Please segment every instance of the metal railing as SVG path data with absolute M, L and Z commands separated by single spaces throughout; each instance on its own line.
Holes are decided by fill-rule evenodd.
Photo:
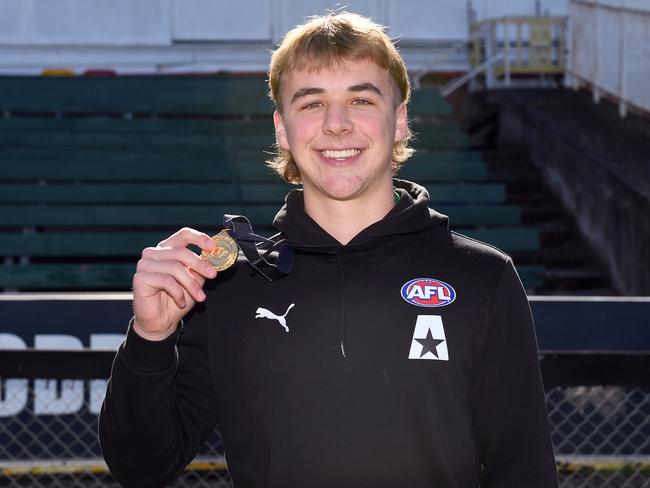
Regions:
M 602 1 L 570 0 L 569 6 L 571 27 L 571 54 L 568 60 L 567 84 L 576 89 L 583 85 L 592 89 L 594 101 L 598 102 L 603 95 L 618 101 L 620 115 L 625 116 L 629 107 L 650 115 L 650 90 L 646 87 L 650 76 L 650 51 L 647 47 L 650 43 L 650 6 L 645 2 L 637 2 L 639 8 L 634 8 L 632 3 L 616 5 Z
M 564 70 L 566 51 L 566 17 L 526 17 L 508 16 L 494 19 L 487 19 L 474 23 L 471 27 L 472 36 L 478 34 L 478 40 L 473 43 L 471 61 L 473 66 L 477 66 L 501 50 L 504 54 L 503 66 L 497 66 L 494 70 L 494 75 L 507 77 L 512 74 L 562 74 Z
M 484 73 L 486 89 L 513 86 L 513 77 L 526 78 L 529 82 L 531 77 L 537 77 L 537 84 L 548 76 L 556 76 L 563 75 L 565 71 L 567 44 L 567 17 L 515 16 L 507 16 L 498 18 L 487 19 L 473 23 L 470 28 L 471 52 L 470 58 L 472 70 L 451 82 L 442 90 L 443 96 L 447 96 L 464 84 Z

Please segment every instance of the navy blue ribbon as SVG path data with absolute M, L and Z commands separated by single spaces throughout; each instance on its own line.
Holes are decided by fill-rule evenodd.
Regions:
M 224 214 L 223 224 L 228 233 L 237 243 L 242 252 L 252 267 L 270 281 L 276 280 L 290 273 L 293 267 L 293 250 L 284 239 L 275 241 L 255 234 L 249 221 L 245 216 Z M 259 254 L 261 249 L 264 254 Z

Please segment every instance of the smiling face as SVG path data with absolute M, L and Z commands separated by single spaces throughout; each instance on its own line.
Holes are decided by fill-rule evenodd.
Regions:
M 290 151 L 300 172 L 306 202 L 317 204 L 326 200 L 350 200 L 364 198 L 369 200 L 387 192 L 392 196 L 392 177 L 391 160 L 394 142 L 404 138 L 407 130 L 406 104 L 395 105 L 396 93 L 388 72 L 369 60 L 346 60 L 335 66 L 316 70 L 293 70 L 283 74 L 281 84 L 282 110 L 274 114 L 277 141 L 281 148 Z

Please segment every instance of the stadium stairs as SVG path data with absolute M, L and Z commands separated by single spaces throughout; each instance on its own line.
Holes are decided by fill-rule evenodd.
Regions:
M 272 233 L 270 224 L 289 187 L 262 164 L 272 150 L 273 139 L 272 110 L 262 75 L 220 75 L 216 76 L 129 77 L 0 77 L 0 249 L 5 262 L 0 268 L 0 289 L 10 290 L 128 290 L 141 249 L 156 243 L 183 225 L 213 233 L 220 229 L 224 212 L 246 214 L 260 233 Z M 410 113 L 416 135 L 416 155 L 398 175 L 424 184 L 430 192 L 434 208 L 450 216 L 453 229 L 492 244 L 511 254 L 528 291 L 545 293 L 564 288 L 576 266 L 569 256 L 580 243 L 574 239 L 563 217 L 529 168 L 522 165 L 516 155 L 471 149 L 470 139 L 453 119 L 451 109 L 434 88 L 415 90 Z M 587 262 L 577 278 L 572 278 L 579 288 L 585 278 L 606 288 L 606 278 Z
M 534 291 L 540 294 L 599 295 L 613 295 L 617 293 L 606 267 L 591 245 L 579 232 L 575 216 L 564 207 L 557 193 L 551 190 L 540 171 L 530 160 L 529 148 L 503 141 L 500 137 L 504 130 L 516 130 L 523 133 L 529 130 L 525 120 L 503 126 L 503 115 L 498 102 L 502 94 L 493 96 L 478 93 L 464 98 L 463 124 L 471 140 L 471 146 L 481 151 L 488 164 L 490 181 L 507 185 L 507 202 L 521 208 L 523 225 L 536 228 L 539 234 L 540 246 L 533 252 L 522 252 L 514 254 L 515 262 L 534 266 L 543 266 L 543 285 Z M 535 150 L 545 150 L 541 147 Z

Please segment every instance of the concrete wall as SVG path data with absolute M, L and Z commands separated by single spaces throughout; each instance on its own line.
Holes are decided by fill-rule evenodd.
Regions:
M 575 85 L 586 83 L 593 87 L 596 99 L 601 91 L 608 94 L 621 102 L 621 112 L 625 114 L 626 104 L 650 113 L 650 91 L 647 86 L 650 75 L 650 2 L 646 0 L 570 0 L 570 22 L 572 27 L 571 44 L 571 54 L 569 58 L 569 70 L 574 78 L 568 80 Z
M 74 44 L 95 45 L 100 44 L 123 45 L 157 45 L 169 43 L 172 22 L 171 11 L 172 0 L 107 1 L 103 0 L 0 0 L 0 44 L 11 45 L 67 45 Z
M 650 140 L 646 137 L 650 130 L 650 122 L 639 118 L 625 121 L 618 117 L 615 106 L 594 106 L 587 94 L 565 93 L 559 103 L 548 98 L 556 95 L 539 93 L 534 96 L 504 92 L 499 97 L 499 144 L 518 146 L 526 150 L 531 161 L 539 170 L 548 186 L 561 200 L 568 211 L 573 214 L 581 233 L 608 268 L 614 283 L 620 293 L 626 295 L 650 295 L 650 220 L 647 213 L 650 208 L 650 172 L 647 166 L 647 155 L 650 151 Z M 553 109 L 561 104 L 565 106 L 559 110 Z M 584 122 L 591 117 L 592 122 Z
M 336 7 L 337 3 L 329 0 L 237 0 L 104 0 L 0 0 L 0 73 L 37 73 L 44 68 L 69 68 L 76 72 L 91 68 L 106 68 L 124 72 L 153 72 L 219 70 L 242 70 L 265 71 L 268 60 L 268 52 L 285 32 L 308 17 Z M 461 71 L 468 68 L 467 56 L 462 53 L 443 63 L 436 61 L 440 52 L 468 37 L 469 12 L 474 12 L 477 19 L 514 14 L 532 15 L 536 13 L 567 14 L 567 0 L 351 0 L 343 3 L 347 10 L 364 14 L 389 27 L 390 36 L 398 37 L 413 70 Z

